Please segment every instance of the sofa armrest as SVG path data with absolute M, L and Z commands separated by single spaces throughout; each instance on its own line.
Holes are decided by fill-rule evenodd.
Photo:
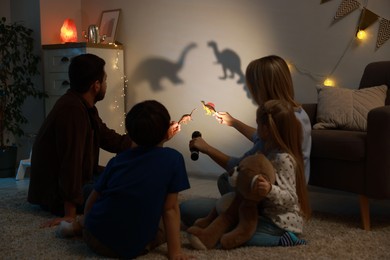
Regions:
M 373 109 L 368 113 L 367 124 L 367 167 L 366 171 L 367 195 L 372 198 L 381 199 L 390 198 L 390 124 L 390 105 Z

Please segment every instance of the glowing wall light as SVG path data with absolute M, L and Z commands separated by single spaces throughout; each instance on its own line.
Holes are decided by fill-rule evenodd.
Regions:
M 363 30 L 359 30 L 356 35 L 356 37 L 360 40 L 365 40 L 367 37 L 367 35 L 365 31 Z
M 323 83 L 324 86 L 333 87 L 335 86 L 335 84 L 334 80 L 333 80 L 330 78 L 326 78 Z

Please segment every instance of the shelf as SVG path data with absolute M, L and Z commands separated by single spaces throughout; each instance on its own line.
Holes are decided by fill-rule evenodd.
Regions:
M 76 48 L 87 48 L 85 47 L 92 48 L 98 48 L 117 49 L 123 49 L 123 45 L 119 44 L 109 43 L 98 43 L 80 42 L 71 42 L 71 43 L 51 44 L 42 45 L 42 48 L 45 49 L 57 49 Z

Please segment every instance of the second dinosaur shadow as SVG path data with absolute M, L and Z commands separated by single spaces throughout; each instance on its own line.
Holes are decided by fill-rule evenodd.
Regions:
M 241 68 L 241 60 L 238 54 L 234 51 L 230 49 L 224 49 L 220 51 L 216 42 L 214 41 L 209 41 L 208 46 L 212 48 L 213 51 L 216 58 L 216 63 L 221 65 L 222 67 L 223 76 L 219 77 L 220 79 L 224 80 L 228 78 L 234 78 L 236 74 L 238 77 L 237 84 L 243 84 L 243 88 L 246 93 L 248 98 L 251 99 L 251 95 L 246 85 L 245 76 Z M 252 100 L 253 104 L 254 102 L 253 98 Z
M 245 77 L 241 69 L 241 60 L 237 53 L 230 49 L 225 49 L 221 51 L 219 51 L 217 44 L 215 41 L 209 41 L 208 46 L 212 48 L 217 61 L 216 62 L 216 63 L 221 65 L 222 67 L 223 76 L 219 78 L 221 79 L 225 79 L 228 77 L 227 73 L 230 72 L 229 78 L 234 78 L 235 74 L 236 75 L 240 78 L 237 80 L 238 85 L 239 84 L 245 83 Z

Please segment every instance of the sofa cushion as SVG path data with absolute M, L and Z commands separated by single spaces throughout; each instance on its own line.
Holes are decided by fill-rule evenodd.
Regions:
M 325 87 L 320 88 L 318 92 L 317 123 L 312 127 L 315 129 L 340 129 L 358 131 L 366 131 L 367 127 L 367 115 L 370 110 L 377 107 L 384 106 L 386 97 L 387 89 L 386 85 L 372 87 L 356 90 L 343 88 Z
M 325 158 L 330 160 L 359 161 L 366 159 L 366 145 L 367 133 L 359 131 L 331 130 L 324 129 L 326 130 L 312 130 L 312 141 L 311 158 Z

